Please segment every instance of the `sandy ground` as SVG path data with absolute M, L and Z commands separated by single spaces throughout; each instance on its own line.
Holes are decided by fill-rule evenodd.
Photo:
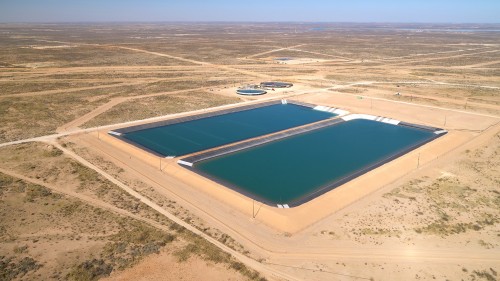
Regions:
M 428 241 L 416 249 L 402 251 L 402 245 L 365 248 L 355 243 L 334 241 L 326 244 L 324 239 L 316 239 L 319 229 L 331 224 L 344 211 L 380 197 L 380 190 L 388 190 L 395 182 L 412 177 L 422 169 L 441 159 L 452 162 L 460 147 L 477 139 L 480 132 L 498 123 L 498 118 L 456 110 L 442 109 L 436 106 L 416 105 L 405 102 L 366 98 L 361 100 L 355 95 L 318 91 L 306 87 L 292 92 L 295 99 L 311 103 L 343 108 L 355 113 L 366 113 L 394 118 L 404 121 L 446 128 L 451 131 L 448 135 L 379 168 L 333 191 L 298 208 L 283 210 L 260 205 L 232 191 L 177 166 L 174 160 L 165 160 L 161 163 L 156 157 L 147 156 L 142 152 L 123 144 L 118 144 L 124 153 L 120 158 L 117 151 L 111 152 L 112 147 L 101 143 L 103 149 L 122 164 L 136 158 L 133 164 L 128 164 L 142 177 L 147 178 L 156 185 L 158 193 L 177 198 L 187 209 L 230 235 L 257 255 L 265 258 L 269 265 L 285 272 L 298 275 L 305 279 L 325 280 L 335 276 L 340 279 L 368 275 L 382 278 L 390 272 L 399 278 L 408 278 L 408 272 L 413 272 L 411 277 L 418 278 L 413 273 L 418 267 L 424 279 L 433 278 L 427 273 L 436 271 L 436 264 L 444 266 L 446 276 L 454 276 L 457 265 L 449 266 L 450 260 L 456 259 L 456 263 L 464 262 L 473 267 L 488 264 L 494 264 L 498 261 L 496 252 L 485 253 L 482 249 L 460 249 L 453 246 L 445 251 L 436 251 Z M 363 267 L 360 260 L 371 261 L 372 271 Z M 86 140 L 95 147 L 99 147 L 94 135 Z M 477 260 L 477 263 L 465 262 L 463 256 Z M 102 139 L 117 144 L 115 140 L 106 136 Z M 381 265 L 381 260 L 393 261 L 388 265 Z M 221 94 L 231 94 L 232 88 L 224 90 Z M 415 260 L 426 265 L 421 267 L 415 265 Z M 494 133 L 498 131 L 498 127 L 493 127 L 489 131 Z M 417 170 L 416 159 L 420 157 L 420 165 Z M 361 191 L 359 186 L 370 186 Z M 348 267 L 343 276 L 342 267 Z M 328 270 L 339 274 L 328 274 Z M 160 164 L 164 173 L 158 170 Z M 166 173 L 168 177 L 158 176 Z M 436 263 L 428 265 L 431 260 Z M 251 227 L 252 233 L 247 232 Z M 307 256 L 308 262 L 303 261 Z
M 469 147 L 474 147 L 493 137 L 500 129 L 496 118 L 462 112 L 381 100 L 371 101 L 358 99 L 349 95 L 314 93 L 294 97 L 294 99 L 307 102 L 344 108 L 354 112 L 362 112 L 391 117 L 410 122 L 442 127 L 443 115 L 448 116 L 446 127 L 451 133 L 348 183 L 341 187 L 297 208 L 286 210 L 262 206 L 230 190 L 179 167 L 174 160 L 162 160 L 162 171 L 159 170 L 159 159 L 153 156 L 148 159 L 143 152 L 108 136 L 96 141 L 96 134 L 79 137 L 81 141 L 113 157 L 117 164 L 133 169 L 136 174 L 154 186 L 160 194 L 177 199 L 183 206 L 215 227 L 221 229 L 277 269 L 293 274 L 300 274 L 304 279 L 323 280 L 330 278 L 332 274 L 322 273 L 322 265 L 325 271 L 347 267 L 346 273 L 364 276 L 369 273 L 381 278 L 390 272 L 401 278 L 409 278 L 405 275 L 419 267 L 422 272 L 434 272 L 438 263 L 446 267 L 445 276 L 451 276 L 458 265 L 450 266 L 450 262 L 479 267 L 487 264 L 494 265 L 498 260 L 498 251 L 486 252 L 479 247 L 468 249 L 457 248 L 456 242 L 451 242 L 444 251 L 437 251 L 433 245 L 442 239 L 427 239 L 413 249 L 406 243 L 389 246 L 392 240 L 385 237 L 377 238 L 383 246 L 357 244 L 349 240 L 335 240 L 335 233 L 329 238 L 321 233 L 332 226 L 349 211 L 360 209 L 381 197 L 381 192 L 387 192 L 402 182 L 423 174 L 435 176 L 436 163 L 453 163 L 459 154 Z M 361 264 L 359 260 L 370 261 L 373 268 L 382 268 L 378 276 Z M 389 265 L 381 265 L 381 260 L 390 261 Z M 417 157 L 420 157 L 420 165 L 417 169 Z M 356 217 L 351 217 L 347 221 L 356 221 Z M 415 266 L 416 261 L 424 267 Z M 359 213 L 358 220 L 364 216 Z M 469 259 L 479 261 L 470 263 Z M 341 279 L 350 277 L 336 276 Z M 428 261 L 435 261 L 431 266 Z M 116 151 L 115 146 L 121 147 Z
M 136 266 L 111 275 L 110 277 L 101 279 L 108 281 L 118 281 L 135 280 L 139 281 L 154 280 L 164 281 L 171 280 L 216 280 L 227 281 L 238 280 L 242 277 L 227 269 L 224 265 L 211 263 L 203 260 L 196 256 L 190 257 L 187 261 L 179 262 L 177 258 L 170 252 L 163 251 L 160 254 L 148 257 L 141 262 Z
M 446 129 L 452 129 L 447 135 L 434 141 L 433 142 L 381 167 L 322 196 L 298 207 L 287 210 L 271 207 L 260 204 L 257 220 L 262 222 L 280 231 L 294 233 L 340 209 L 358 200 L 364 196 L 390 183 L 416 169 L 418 160 L 421 166 L 426 164 L 462 145 L 473 138 L 475 134 L 465 131 L 483 130 L 496 123 L 497 119 L 458 112 L 417 106 L 382 100 L 376 100 L 375 105 L 373 101 L 361 100 L 348 95 L 330 94 L 318 93 L 320 94 L 308 94 L 295 97 L 295 99 L 310 103 L 344 108 L 353 113 L 366 113 L 394 118 L 408 122 L 439 127 L 445 125 L 439 123 L 446 117 Z M 252 217 L 255 210 L 255 202 L 233 191 L 223 187 L 205 178 L 190 172 L 176 165 L 176 159 L 160 159 L 126 143 L 121 142 L 101 131 L 101 139 L 121 148 L 128 154 L 147 162 L 153 167 L 158 167 L 162 160 L 162 169 L 169 175 L 201 191 L 206 193 Z M 370 186 L 361 190 L 359 186 Z
M 267 62 L 272 62 L 277 64 L 292 65 L 308 64 L 315 63 L 333 62 L 337 62 L 340 60 L 331 60 L 316 58 L 293 58 L 286 60 L 276 60 L 276 59 L 271 57 L 271 58 L 262 59 Z
M 354 113 L 365 113 L 393 118 L 409 122 L 447 128 L 449 134 L 356 179 L 298 208 L 283 210 L 264 206 L 178 166 L 174 160 L 160 159 L 106 135 L 106 130 L 79 130 L 79 126 L 122 102 L 145 97 L 167 95 L 171 92 L 152 93 L 146 96 L 116 98 L 59 127 L 58 134 L 20 141 L 50 141 L 62 137 L 89 151 L 88 159 L 101 174 L 113 178 L 131 192 L 135 192 L 175 221 L 184 222 L 178 216 L 185 213 L 192 228 L 216 230 L 229 236 L 244 249 L 233 250 L 235 256 L 245 254 L 241 259 L 273 280 L 435 280 L 479 280 L 488 276 L 498 279 L 500 259 L 498 205 L 492 212 L 492 224 L 473 231 L 469 224 L 482 219 L 496 195 L 498 191 L 498 143 L 500 106 L 496 103 L 469 102 L 473 109 L 464 107 L 464 97 L 447 97 L 414 93 L 415 100 L 398 100 L 393 97 L 398 83 L 417 83 L 470 89 L 474 92 L 483 89 L 499 91 L 499 77 L 489 71 L 496 71 L 498 48 L 496 44 L 476 44 L 445 51 L 418 51 L 413 54 L 368 57 L 340 50 L 319 50 L 317 44 L 288 44 L 280 42 L 271 48 L 257 51 L 226 64 L 192 58 L 186 53 L 151 50 L 142 45 L 88 44 L 99 48 L 114 49 L 170 59 L 190 65 L 139 66 L 58 67 L 50 62 L 27 63 L 26 67 L 41 67 L 29 71 L 13 69 L 0 73 L 0 78 L 6 81 L 17 75 L 27 79 L 43 79 L 48 74 L 75 74 L 102 71 L 138 73 L 148 70 L 172 70 L 208 75 L 225 75 L 219 71 L 239 73 L 242 83 L 255 83 L 273 79 L 294 82 L 294 88 L 274 91 L 264 96 L 243 98 L 246 103 L 285 98 L 346 109 Z M 148 258 L 132 268 L 111 276 L 111 280 L 233 280 L 231 276 L 218 265 L 208 264 L 195 257 L 184 263 L 177 263 L 170 253 L 164 252 Z M 448 225 L 438 218 L 443 212 L 458 226 L 470 228 L 458 233 L 419 233 L 415 231 L 437 221 L 443 229 Z M 111 88 L 115 86 L 95 86 L 12 94 L 5 97 L 50 95 L 64 92 Z M 471 201 L 449 197 L 463 187 L 456 182 L 472 188 L 478 195 Z M 221 95 L 234 96 L 235 83 L 226 86 L 203 88 Z M 427 196 L 442 181 L 458 185 L 434 197 Z M 438 67 L 443 60 L 442 70 L 457 72 L 417 76 L 415 72 Z M 493 58 L 486 62 L 463 62 L 447 67 L 447 60 L 467 60 L 475 56 Z M 124 170 L 120 175 L 110 175 L 99 159 L 103 159 Z M 277 64 L 274 58 L 290 51 L 296 55 L 292 61 Z M 121 81 L 117 85 L 135 85 L 153 81 L 152 79 Z M 403 188 L 419 181 L 418 192 Z M 204 110 L 158 118 L 165 119 L 198 113 Z M 48 43 L 72 45 L 69 41 L 44 40 Z M 110 209 L 114 208 L 94 200 L 94 205 Z M 463 70 L 480 71 L 471 78 Z M 496 101 L 497 96 L 494 92 L 484 100 Z M 161 273 L 164 266 L 172 270 L 169 276 Z M 486 160 L 480 168 L 473 165 Z M 174 200 L 173 208 L 166 205 Z M 408 88 L 404 94 L 415 92 Z

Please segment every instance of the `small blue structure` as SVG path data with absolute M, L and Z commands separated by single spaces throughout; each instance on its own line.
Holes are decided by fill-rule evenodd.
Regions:
M 267 93 L 267 91 L 258 89 L 238 89 L 237 92 L 237 94 L 242 95 L 251 95 L 249 96 L 258 95 L 262 95 Z

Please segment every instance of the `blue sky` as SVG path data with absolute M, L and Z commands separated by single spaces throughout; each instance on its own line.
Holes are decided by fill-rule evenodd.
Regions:
M 194 0 L 0 0 L 0 22 L 72 22 L 93 21 L 104 22 L 127 21 L 283 21 L 316 22 L 418 22 L 471 23 L 500 23 L 500 0 L 371 0 L 301 0 Z

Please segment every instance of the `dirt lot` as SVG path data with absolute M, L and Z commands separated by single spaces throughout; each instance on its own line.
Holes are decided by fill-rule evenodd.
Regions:
M 421 31 L 394 25 L 387 27 L 363 25 L 254 24 L 181 25 L 171 24 L 130 25 L 76 25 L 51 27 L 1 24 L 0 29 L 0 151 L 1 220 L 0 273 L 3 279 L 25 280 L 56 279 L 94 280 L 106 276 L 111 280 L 161 279 L 208 280 L 257 280 L 263 276 L 272 280 L 461 280 L 497 280 L 500 273 L 500 197 L 499 193 L 500 131 L 500 40 L 496 32 L 448 32 L 443 29 Z M 365 186 L 364 196 L 354 192 L 342 207 L 331 206 L 336 194 L 328 194 L 297 213 L 296 219 L 286 223 L 266 207 L 253 219 L 252 203 L 242 196 L 228 192 L 212 193 L 222 187 L 179 169 L 174 160 L 161 160 L 106 142 L 96 130 L 125 126 L 112 124 L 147 118 L 172 118 L 166 115 L 271 98 L 287 98 L 445 128 L 451 132 L 447 136 L 347 184 L 345 188 L 355 190 Z M 264 80 L 292 81 L 296 87 L 255 98 L 239 97 L 233 92 L 237 86 L 260 82 Z M 202 233 L 196 235 L 164 216 L 166 211 Z M 129 192 L 113 180 L 129 187 L 138 194 Z M 285 56 L 290 61 L 276 61 Z
M 105 179 L 94 171 L 67 157 L 58 149 L 52 146 L 38 143 L 28 143 L 0 149 L 0 154 L 4 162 L 0 168 L 1 213 L 4 218 L 0 226 L 2 241 L 0 256 L 2 257 L 0 274 L 4 280 L 18 279 L 27 280 L 47 279 L 60 280 L 93 280 L 108 276 L 119 278 L 120 272 L 141 262 L 144 258 L 158 255 L 167 258 L 170 264 L 178 264 L 177 268 L 166 272 L 176 276 L 181 276 L 181 271 L 196 265 L 210 276 L 219 277 L 227 280 L 238 279 L 258 279 L 258 274 L 237 263 L 227 254 L 162 216 Z M 133 274 L 134 270 L 127 270 L 123 274 Z M 121 169 L 115 169 L 115 173 L 123 173 Z

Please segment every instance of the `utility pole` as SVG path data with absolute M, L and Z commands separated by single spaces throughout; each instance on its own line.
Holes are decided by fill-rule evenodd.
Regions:
M 253 204 L 252 217 L 255 218 L 255 200 L 252 200 Z

